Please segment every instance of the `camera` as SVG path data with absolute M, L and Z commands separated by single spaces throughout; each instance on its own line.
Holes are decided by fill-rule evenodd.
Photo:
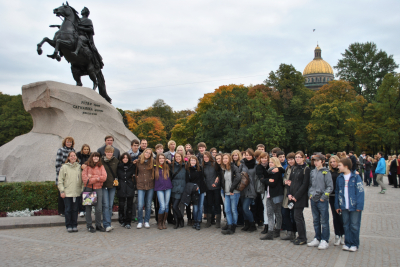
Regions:
M 288 207 L 289 209 L 293 209 L 294 205 L 294 202 L 290 202 L 288 205 Z

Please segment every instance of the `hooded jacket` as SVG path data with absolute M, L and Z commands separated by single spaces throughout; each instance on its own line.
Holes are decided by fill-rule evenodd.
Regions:
M 305 162 L 303 165 L 297 165 L 292 168 L 291 174 L 289 180 L 291 180 L 291 186 L 290 186 L 288 191 L 288 195 L 291 195 L 298 201 L 294 202 L 294 208 L 301 208 L 308 207 L 308 201 L 307 192 L 309 187 L 310 175 L 310 169 Z
M 354 172 L 351 172 L 351 176 L 348 183 L 348 189 L 349 207 L 349 211 L 363 210 L 364 204 L 364 191 L 362 178 Z M 340 209 L 345 210 L 346 208 L 345 198 L 344 194 L 345 190 L 345 182 L 344 175 L 342 172 L 338 177 L 336 182 L 335 193 L 335 210 Z
M 311 171 L 310 176 L 309 188 L 308 193 L 309 198 L 316 202 L 320 199 L 324 200 L 324 201 L 329 199 L 329 196 L 333 189 L 333 184 L 331 175 L 330 170 L 325 167 L 323 167 L 319 169 L 315 168 L 315 169 Z
M 246 159 L 242 159 L 241 164 L 239 170 L 239 174 L 243 173 L 241 172 L 246 172 L 249 176 L 250 182 L 246 188 L 241 192 L 241 196 L 245 197 L 246 198 L 251 198 L 255 199 L 257 196 L 257 194 L 255 190 L 256 174 L 256 169 L 255 160 L 253 157 L 253 159 L 249 161 Z
M 100 167 L 96 166 L 93 168 L 89 166 L 86 167 L 82 172 L 82 179 L 85 187 L 96 189 L 101 189 L 103 185 L 107 178 L 107 173 L 103 165 Z M 89 175 L 91 175 L 91 177 L 89 180 Z M 100 179 L 98 181 L 97 177 L 98 178 Z
M 103 188 L 113 188 L 113 183 L 115 178 L 118 178 L 117 174 L 117 170 L 119 162 L 119 160 L 113 156 L 111 159 L 107 159 L 104 155 L 101 159 L 101 161 L 107 173 L 107 178 L 105 182 L 103 184 Z
M 123 198 L 134 197 L 135 195 L 136 179 L 135 181 L 136 165 L 132 164 L 132 162 L 128 162 L 127 167 L 127 169 L 125 169 L 125 165 L 124 163 L 120 163 L 119 162 L 117 171 L 119 184 L 117 188 L 117 197 Z
M 208 162 L 203 162 L 203 173 L 205 181 L 207 188 L 207 190 L 214 190 L 221 189 L 221 181 L 223 177 L 221 175 L 221 171 L 219 165 L 218 167 L 216 162 L 211 163 L 210 161 Z M 216 184 L 215 181 L 218 176 L 220 178 Z M 214 187 L 211 185 L 215 184 L 216 186 Z
M 171 166 L 170 168 L 171 174 L 170 176 L 172 180 L 172 184 L 173 188 L 172 187 L 171 197 L 177 199 L 181 199 L 182 194 L 184 191 L 186 183 L 186 174 L 185 163 L 180 163 L 182 164 L 175 162 Z
M 377 174 L 385 174 L 386 172 L 386 163 L 383 157 L 379 159 L 375 172 Z
M 229 193 L 234 193 L 234 192 L 238 185 L 241 181 L 241 176 L 239 172 L 239 169 L 232 161 L 231 166 L 231 184 L 230 188 Z M 225 179 L 224 177 L 226 170 L 222 170 L 221 185 L 224 190 L 225 188 Z M 225 194 L 229 192 L 224 192 Z
M 69 162 L 64 164 L 63 164 L 60 170 L 59 175 L 58 186 L 60 193 L 65 193 L 66 197 L 79 197 L 81 194 L 83 190 L 83 182 L 81 176 L 81 165 L 77 162 L 76 162 L 72 164 Z

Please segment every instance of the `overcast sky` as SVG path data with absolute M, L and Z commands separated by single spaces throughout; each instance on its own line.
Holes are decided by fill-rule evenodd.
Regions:
M 247 85 L 263 83 L 270 71 L 275 71 L 281 63 L 291 64 L 301 72 L 312 59 L 317 40 L 322 50 L 322 57 L 333 67 L 350 43 L 373 41 L 381 49 L 394 56 L 395 61 L 400 64 L 399 14 L 400 0 L 324 1 L 305 0 L 213 1 L 202 0 L 180 1 L 144 1 L 98 1 L 72 1 L 68 3 L 79 11 L 85 6 L 89 8 L 95 31 L 95 43 L 105 62 L 103 71 L 108 91 L 114 106 L 126 110 L 144 109 L 152 105 L 155 100 L 161 98 L 175 110 L 192 109 L 197 105 L 198 99 L 221 85 L 234 83 Z M 40 57 L 36 52 L 36 45 L 45 37 L 53 38 L 56 29 L 47 27 L 51 24 L 60 24 L 61 20 L 53 14 L 53 9 L 61 5 L 61 1 L 38 1 L 0 0 L 0 88 L 1 92 L 14 95 L 20 94 L 22 85 L 38 81 L 51 80 L 75 85 L 69 66 L 64 57 L 60 63 L 45 56 L 55 50 L 47 44 L 43 44 L 43 53 Z M 82 79 L 84 86 L 92 87 L 92 83 L 87 76 Z

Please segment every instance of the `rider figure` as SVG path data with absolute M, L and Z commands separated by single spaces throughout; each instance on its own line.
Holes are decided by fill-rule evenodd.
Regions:
M 81 12 L 82 17 L 80 20 L 80 22 L 77 27 L 79 36 L 76 49 L 75 52 L 71 52 L 77 56 L 79 51 L 83 44 L 87 44 L 90 47 L 97 62 L 100 65 L 99 68 L 102 68 L 103 66 L 102 58 L 98 52 L 93 40 L 94 30 L 92 21 L 88 18 L 90 14 L 89 8 L 85 7 L 84 7 Z

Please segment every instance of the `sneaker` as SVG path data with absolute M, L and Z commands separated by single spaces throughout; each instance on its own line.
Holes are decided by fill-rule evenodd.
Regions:
M 328 243 L 324 240 L 322 240 L 319 245 L 318 248 L 319 250 L 323 250 L 328 248 L 329 247 L 329 243 Z
M 80 212 L 79 215 L 80 217 L 84 217 L 85 216 L 85 212 Z
M 126 230 L 127 229 L 131 229 L 131 225 L 125 225 Z
M 311 242 L 307 243 L 307 246 L 310 247 L 314 247 L 319 246 L 320 242 L 320 241 L 317 240 L 319 239 L 314 238 Z
M 72 228 L 67 228 L 68 233 L 72 233 L 73 232 Z
M 108 232 L 112 231 L 112 230 L 111 226 L 107 227 L 106 228 L 106 232 Z
M 383 190 L 378 193 L 382 194 L 385 194 L 385 191 L 387 190 Z
M 137 228 L 137 229 L 141 229 L 143 225 L 142 223 L 138 223 Z
M 114 227 L 112 225 L 110 226 L 113 231 L 114 229 Z
M 95 233 L 96 231 L 96 229 L 92 226 L 91 226 L 87 228 L 88 231 L 92 233 Z
M 147 230 L 148 229 L 150 228 L 150 224 L 147 222 L 146 221 L 144 226 Z
M 341 239 L 339 235 L 335 235 L 334 247 L 335 246 L 336 246 L 340 245 L 341 241 Z
M 121 223 L 120 225 L 121 227 L 125 227 L 127 225 L 125 223 Z
M 341 245 L 345 245 L 345 235 L 342 235 L 341 238 L 341 242 L 340 240 Z
M 78 231 L 77 227 L 73 227 L 72 231 L 74 232 L 78 232 Z
M 357 251 L 357 247 L 355 246 L 351 246 L 348 251 L 352 252 L 356 252 Z
M 132 222 L 137 223 L 138 222 L 138 218 L 136 218 L 138 217 L 134 218 L 133 217 Z
M 343 245 L 342 248 L 342 250 L 347 251 L 349 251 L 350 248 L 346 245 Z
M 106 229 L 102 226 L 96 226 L 96 230 L 97 230 L 101 232 L 106 232 Z
M 293 242 L 295 246 L 296 245 L 305 245 L 306 243 L 305 239 L 304 241 L 299 241 L 301 240 L 297 239 Z

